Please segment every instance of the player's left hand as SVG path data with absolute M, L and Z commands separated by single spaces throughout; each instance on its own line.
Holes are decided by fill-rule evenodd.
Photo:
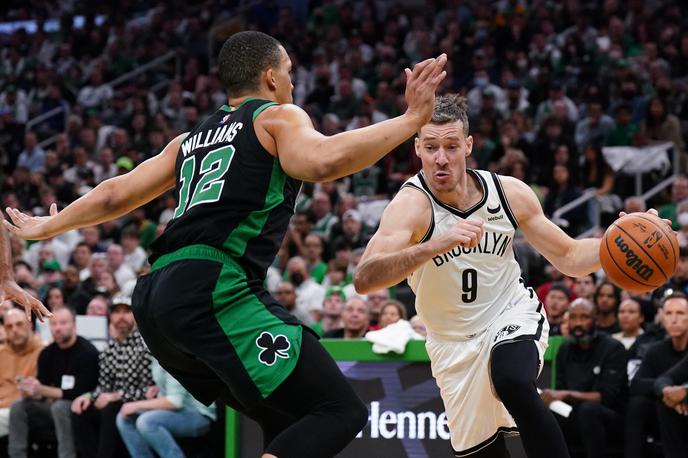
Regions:
M 685 404 L 687 403 L 681 402 L 674 407 L 674 410 L 679 414 L 684 416 L 688 416 L 688 405 Z
M 16 209 L 6 208 L 6 211 L 12 222 L 6 220 L 2 221 L 6 229 L 24 239 L 29 240 L 42 240 L 53 236 L 47 232 L 45 225 L 49 220 L 58 214 L 57 206 L 54 202 L 50 207 L 50 216 L 30 216 Z
M 127 402 L 122 405 L 122 406 L 119 413 L 125 418 L 129 417 L 129 416 L 138 412 L 138 409 L 137 402 Z
M 51 318 L 53 315 L 40 301 L 29 294 L 25 291 L 11 278 L 5 278 L 4 280 L 0 280 L 0 305 L 4 300 L 8 299 L 23 306 L 27 320 L 27 321 L 31 321 L 31 312 L 35 313 L 39 321 L 43 322 L 45 318 Z
M 544 389 L 540 395 L 544 403 L 548 406 L 554 401 L 564 401 L 567 397 L 570 391 L 564 390 L 560 390 Z
M 648 213 L 658 217 L 659 216 L 657 210 L 653 208 L 650 209 L 645 212 Z M 667 225 L 669 230 L 673 230 L 671 229 L 672 223 L 672 221 L 668 219 L 662 219 L 663 222 Z M 628 214 L 625 212 L 621 211 L 620 210 L 619 215 L 620 218 L 625 216 Z

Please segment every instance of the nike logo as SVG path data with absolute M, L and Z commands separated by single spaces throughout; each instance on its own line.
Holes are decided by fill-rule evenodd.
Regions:
M 501 209 L 501 205 L 497 204 L 499 205 L 495 208 L 491 208 L 487 207 L 487 211 L 491 214 L 495 214 L 499 212 Z

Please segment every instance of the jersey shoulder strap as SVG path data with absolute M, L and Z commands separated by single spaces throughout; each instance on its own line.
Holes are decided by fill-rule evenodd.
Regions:
M 422 186 L 418 173 L 407 180 L 407 181 L 402 184 L 401 188 L 408 187 L 415 189 L 419 191 L 425 195 L 428 200 L 430 204 L 431 212 L 431 220 L 428 228 L 426 232 L 422 238 L 418 243 L 422 243 L 428 240 L 432 237 L 434 231 L 435 223 L 435 204 L 432 197 L 426 189 Z

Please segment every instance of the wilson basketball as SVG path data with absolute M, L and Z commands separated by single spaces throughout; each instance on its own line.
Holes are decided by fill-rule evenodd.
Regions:
M 646 213 L 631 213 L 617 220 L 611 224 L 605 233 L 600 245 L 600 258 L 602 266 L 609 279 L 618 286 L 630 292 L 639 294 L 654 290 L 665 283 L 672 275 L 676 266 L 679 254 L 679 248 L 678 241 L 675 235 L 659 217 Z

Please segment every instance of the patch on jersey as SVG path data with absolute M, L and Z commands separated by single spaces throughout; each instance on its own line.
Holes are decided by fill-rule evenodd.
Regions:
M 274 336 L 269 332 L 265 331 L 256 339 L 256 345 L 262 350 L 259 355 L 258 358 L 260 362 L 268 366 L 272 366 L 276 361 L 277 357 L 285 359 L 289 359 L 289 355 L 287 352 L 291 345 L 287 337 L 281 334 Z
M 517 331 L 522 326 L 511 324 L 513 325 L 508 325 L 502 328 L 496 335 L 494 339 L 494 343 L 498 340 L 502 339 Z
M 219 124 L 226 124 L 230 118 L 232 114 L 233 113 L 228 113 L 228 114 L 224 116 L 221 120 Z

